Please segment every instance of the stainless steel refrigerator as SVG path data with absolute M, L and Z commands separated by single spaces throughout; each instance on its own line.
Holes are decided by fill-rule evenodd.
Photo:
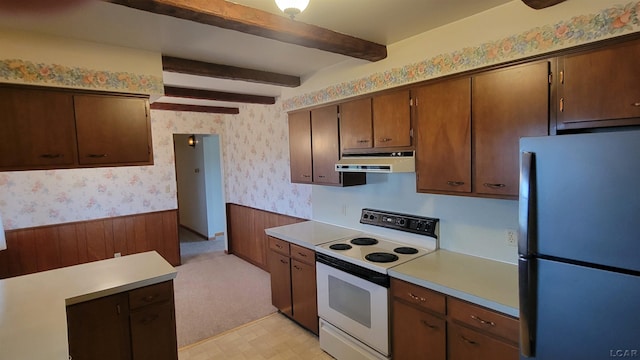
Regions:
M 526 138 L 520 140 L 521 163 L 519 209 L 519 234 L 520 340 L 521 359 L 582 359 L 640 358 L 640 130 Z

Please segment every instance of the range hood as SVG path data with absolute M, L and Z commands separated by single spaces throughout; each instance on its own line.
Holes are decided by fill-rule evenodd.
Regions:
M 361 154 L 344 154 L 335 166 L 335 170 L 339 172 L 360 172 L 383 173 L 415 172 L 415 155 L 414 151 L 402 151 L 400 152 Z

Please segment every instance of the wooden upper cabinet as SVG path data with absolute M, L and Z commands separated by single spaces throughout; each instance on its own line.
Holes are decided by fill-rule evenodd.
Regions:
M 517 197 L 519 189 L 519 138 L 527 136 L 541 136 L 548 135 L 549 117 L 549 62 L 541 61 L 502 69 L 477 75 L 472 79 L 472 121 L 474 170 L 472 179 L 475 193 L 492 195 L 502 197 Z
M 152 163 L 151 134 L 147 100 L 142 98 L 134 98 L 115 96 L 93 95 L 74 95 L 74 103 L 78 143 L 79 161 L 81 165 L 94 164 L 148 164 Z
M 418 88 L 412 92 L 416 105 L 416 164 L 417 186 L 418 191 L 453 192 L 469 193 L 472 189 L 471 182 L 471 78 L 461 78 L 436 83 Z
M 4 87 L 0 89 L 0 164 L 1 170 L 16 170 L 38 168 L 70 167 L 76 164 L 75 128 L 72 97 L 69 93 L 41 90 Z
M 368 149 L 373 147 L 372 107 L 372 98 L 365 98 L 340 104 L 340 131 L 342 150 L 362 149 Z
M 557 130 L 597 127 L 604 126 L 635 125 L 640 124 L 640 72 L 638 68 L 640 56 L 640 40 L 635 40 L 588 52 L 564 56 L 558 59 L 559 74 L 556 78 L 558 83 Z
M 339 135 L 338 128 L 338 108 L 334 105 L 311 110 L 311 130 L 313 174 L 313 182 L 317 183 L 340 184 L 340 173 L 335 171 L 335 165 L 340 157 Z
M 373 124 L 374 148 L 406 147 L 411 146 L 411 108 L 410 103 L 411 99 L 409 90 L 403 90 L 373 97 Z
M 311 183 L 313 179 L 312 174 L 311 122 L 311 113 L 308 111 L 301 111 L 303 112 L 291 113 L 288 118 L 289 132 L 290 166 L 292 183 Z

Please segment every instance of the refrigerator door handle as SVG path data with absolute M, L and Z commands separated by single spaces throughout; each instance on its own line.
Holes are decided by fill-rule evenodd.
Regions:
M 536 324 L 535 324 L 537 304 L 536 303 L 536 281 L 535 276 L 536 272 L 535 265 L 535 259 L 528 259 L 520 257 L 518 261 L 519 287 L 519 302 L 520 348 L 521 354 L 525 357 L 533 357 L 535 354 L 535 344 Z
M 534 192 L 535 170 L 535 154 L 531 152 L 521 152 L 520 178 L 519 197 L 519 226 L 518 249 L 519 255 L 527 257 L 533 255 L 532 229 L 534 228 L 530 225 L 534 224 L 534 206 L 535 196 Z

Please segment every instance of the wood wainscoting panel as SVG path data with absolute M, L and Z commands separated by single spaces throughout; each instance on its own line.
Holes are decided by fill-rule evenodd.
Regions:
M 0 251 L 0 278 L 4 278 L 21 275 L 110 258 L 118 252 L 121 256 L 155 250 L 174 266 L 180 265 L 180 253 L 178 235 L 177 210 L 165 211 L 54 225 L 6 231 L 7 243 L 7 250 Z

